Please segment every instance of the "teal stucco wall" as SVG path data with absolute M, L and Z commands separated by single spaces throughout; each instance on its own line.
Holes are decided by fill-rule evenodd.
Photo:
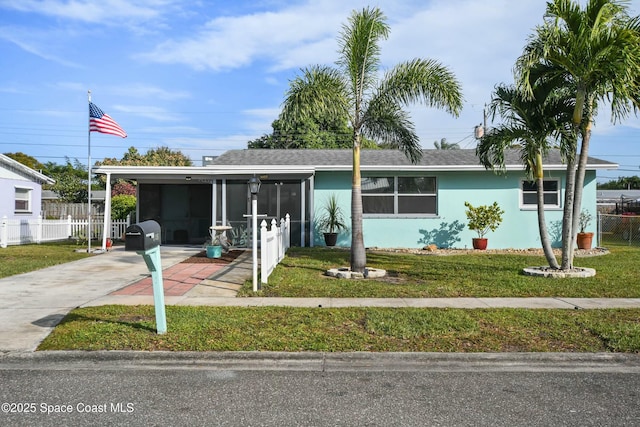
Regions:
M 495 232 L 488 232 L 489 249 L 502 249 L 511 248 L 524 249 L 541 247 L 535 205 L 530 208 L 521 208 L 520 183 L 525 173 L 510 172 L 505 175 L 497 175 L 491 172 L 453 172 L 421 173 L 425 176 L 433 176 L 437 178 L 438 214 L 434 216 L 407 215 L 399 216 L 364 216 L 363 223 L 365 246 L 389 248 L 420 248 L 433 243 L 442 248 L 471 248 L 476 233 L 468 229 L 464 203 L 468 201 L 473 205 L 488 205 L 496 201 L 505 212 L 502 222 Z M 322 204 L 334 193 L 344 213 L 346 222 L 351 224 L 351 172 L 318 172 L 315 177 L 314 200 L 314 214 L 316 218 L 322 211 Z M 564 191 L 560 193 L 560 208 L 548 208 L 545 212 L 547 226 L 554 246 L 561 246 L 561 226 Z M 587 171 L 582 205 L 596 218 L 596 171 Z M 563 190 L 566 175 L 562 171 L 544 173 L 546 179 L 559 179 Z M 350 230 L 339 233 L 338 246 L 350 246 L 351 240 Z M 324 245 L 322 231 L 315 228 L 313 244 L 319 246 Z M 378 173 L 370 176 L 397 175 L 402 173 Z M 595 219 L 588 230 L 596 232 Z

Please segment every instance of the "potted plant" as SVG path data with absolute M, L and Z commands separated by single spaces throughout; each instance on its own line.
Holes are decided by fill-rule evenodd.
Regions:
M 577 243 L 578 249 L 591 249 L 594 232 L 585 232 L 586 227 L 589 225 L 593 217 L 588 211 L 583 209 L 579 216 L 579 226 L 580 230 L 577 234 Z
M 207 258 L 220 258 L 222 255 L 222 245 L 221 247 L 220 239 L 218 235 L 214 237 L 210 237 L 205 243 L 206 253 Z
M 495 202 L 491 205 L 483 205 L 475 207 L 468 202 L 465 202 L 465 207 L 467 208 L 466 215 L 469 221 L 468 226 L 469 229 L 477 232 L 478 237 L 473 239 L 473 248 L 482 250 L 486 249 L 488 240 L 484 236 L 490 231 L 495 231 L 502 221 L 502 216 L 504 212 L 499 206 L 497 202 Z
M 320 228 L 324 233 L 325 245 L 331 247 L 336 245 L 338 232 L 339 231 L 347 228 L 342 210 L 338 203 L 336 195 L 331 195 L 324 204 L 322 214 L 320 215 L 318 224 Z

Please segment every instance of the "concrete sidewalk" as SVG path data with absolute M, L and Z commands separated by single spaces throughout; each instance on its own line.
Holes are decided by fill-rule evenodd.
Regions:
M 75 308 L 111 304 L 132 305 L 153 304 L 153 294 L 142 295 L 123 291 L 150 276 L 141 256 L 119 247 L 108 253 L 28 273 L 0 279 L 0 352 L 14 352 L 33 351 L 68 312 Z M 500 307 L 523 308 L 584 309 L 605 308 L 640 308 L 640 299 L 538 298 L 266 298 L 262 297 L 236 298 L 236 294 L 241 285 L 252 276 L 251 252 L 246 251 L 231 263 L 221 268 L 206 278 L 198 276 L 202 272 L 186 273 L 194 265 L 180 262 L 201 251 L 200 247 L 161 247 L 163 273 L 172 270 L 172 280 L 165 280 L 165 289 L 171 284 L 172 293 L 165 291 L 165 304 L 171 305 L 237 306 L 241 307 L 278 306 L 336 308 L 343 307 L 430 307 L 465 308 L 496 308 Z M 183 280 L 189 286 L 183 286 L 178 280 Z

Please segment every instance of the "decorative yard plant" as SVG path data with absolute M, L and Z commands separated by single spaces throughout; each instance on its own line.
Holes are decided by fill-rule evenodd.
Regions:
M 495 202 L 491 205 L 483 205 L 475 207 L 468 202 L 465 202 L 465 207 L 467 208 L 466 215 L 469 221 L 468 226 L 469 229 L 477 232 L 479 238 L 483 238 L 490 231 L 495 231 L 502 221 L 502 216 L 504 212 L 499 206 L 497 202 Z
M 347 228 L 342 210 L 338 202 L 337 198 L 333 193 L 327 200 L 322 208 L 323 212 L 320 216 L 318 224 L 320 228 L 324 233 L 325 244 L 330 247 L 336 245 L 337 241 L 337 232 Z
M 336 195 L 331 195 L 327 200 L 322 208 L 323 210 L 319 220 L 319 225 L 324 232 L 329 233 L 334 233 L 347 228 L 342 210 L 338 202 Z

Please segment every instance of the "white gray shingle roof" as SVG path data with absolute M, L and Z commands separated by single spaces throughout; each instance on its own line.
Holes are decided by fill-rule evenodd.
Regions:
M 270 165 L 317 166 L 352 166 L 352 151 L 340 149 L 244 149 L 242 150 L 230 150 L 216 158 L 212 165 L 248 165 L 265 166 Z M 420 162 L 415 165 L 399 150 L 362 150 L 361 157 L 361 165 L 370 167 L 381 166 L 391 166 L 456 167 L 479 166 L 479 161 L 474 149 L 439 150 L 435 149 L 423 150 L 423 156 Z M 505 157 L 507 166 L 521 166 L 519 150 L 508 150 Z M 558 150 L 553 150 L 545 160 L 545 166 L 559 166 L 563 164 Z M 603 168 L 609 167 L 614 168 L 618 166 L 614 163 L 594 158 L 589 158 L 588 166 Z

